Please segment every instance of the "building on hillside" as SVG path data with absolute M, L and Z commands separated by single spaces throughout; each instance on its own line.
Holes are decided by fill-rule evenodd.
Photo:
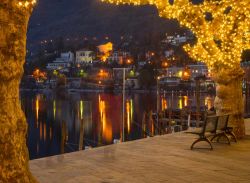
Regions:
M 241 66 L 243 69 L 246 68 L 250 68 L 250 61 L 243 61 L 245 62 L 241 62 Z
M 122 61 L 122 57 L 119 53 L 118 51 L 114 51 L 108 58 L 109 63 L 110 62 L 121 63 Z
M 167 59 L 168 58 L 174 55 L 174 51 L 175 50 L 172 49 L 164 51 L 164 55 Z
M 146 61 L 139 61 L 137 62 L 138 68 L 138 69 L 142 69 L 144 66 L 148 64 L 148 62 Z
M 70 52 L 64 52 L 66 53 L 61 53 L 60 57 L 56 58 L 57 59 L 52 62 L 47 64 L 46 68 L 48 69 L 46 70 L 58 70 L 62 72 L 69 72 L 69 68 L 74 61 L 74 53 Z
M 131 69 L 129 68 L 113 68 L 113 77 L 115 81 L 122 80 L 123 78 L 123 72 L 125 69 L 125 76 L 127 76 L 130 72 Z
M 186 32 L 188 33 L 184 33 L 183 35 L 175 34 L 177 35 L 170 35 L 166 34 L 166 36 L 164 40 L 162 40 L 162 43 L 165 44 L 169 44 L 174 46 L 178 46 L 183 44 L 189 41 L 189 40 L 193 40 L 194 38 L 192 34 L 193 33 Z
M 181 78 L 182 77 L 182 73 L 184 69 L 184 67 L 177 67 L 173 66 L 175 67 L 169 67 L 165 69 L 166 74 L 165 75 L 165 76 L 170 77 L 177 77 Z
M 203 63 L 199 63 L 197 64 L 192 64 L 187 66 L 190 70 L 191 79 L 193 79 L 199 76 L 204 76 L 209 78 L 210 76 L 210 74 L 207 66 Z
M 76 65 L 85 65 L 92 64 L 94 59 L 94 52 L 89 50 L 78 50 L 80 51 L 76 51 L 76 59 L 75 61 Z
M 176 35 L 178 36 L 172 36 L 166 35 L 166 37 L 162 42 L 162 43 L 169 44 L 176 46 L 178 46 L 182 44 L 187 42 L 188 39 L 187 36 L 183 35 L 185 36 Z
M 61 53 L 61 57 L 59 57 L 65 60 L 65 61 L 73 63 L 74 61 L 74 53 L 70 51 L 69 52 Z
M 124 62 L 125 64 L 127 60 L 131 58 L 131 54 L 129 52 L 123 51 L 115 51 L 108 57 L 108 61 L 111 62 L 116 63 L 120 65 L 124 64 Z

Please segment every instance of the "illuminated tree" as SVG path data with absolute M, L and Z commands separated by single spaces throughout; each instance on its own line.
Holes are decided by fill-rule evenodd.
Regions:
M 29 170 L 28 159 L 29 161 L 28 151 L 26 145 L 26 141 L 27 125 L 24 114 L 21 108 L 19 97 L 19 85 L 23 72 L 23 65 L 25 60 L 26 48 L 26 35 L 28 22 L 35 0 L 1 0 L 0 3 L 0 94 L 1 92 L 0 101 L 0 178 L 0 182 L 16 183 L 19 182 L 32 183 L 37 181 L 32 176 Z
M 243 71 L 240 66 L 241 56 L 244 50 L 250 49 L 250 0 L 204 0 L 200 3 L 193 4 L 191 0 L 106 0 L 102 0 L 114 4 L 123 4 L 144 5 L 148 4 L 156 6 L 159 12 L 159 16 L 166 18 L 175 19 L 179 21 L 180 25 L 188 28 L 195 34 L 197 41 L 195 45 L 185 45 L 184 48 L 194 60 L 205 62 L 210 70 L 211 68 L 213 78 L 217 85 L 216 90 L 215 109 L 216 107 L 217 114 L 234 113 L 234 119 L 231 120 L 232 125 L 235 126 L 235 132 L 239 138 L 245 135 L 244 121 L 242 117 L 243 112 L 242 83 Z

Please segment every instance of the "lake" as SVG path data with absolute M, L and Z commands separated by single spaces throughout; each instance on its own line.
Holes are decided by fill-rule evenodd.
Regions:
M 124 126 L 123 123 L 123 105 L 122 94 L 104 93 L 91 92 L 87 93 L 75 93 L 71 94 L 65 99 L 57 97 L 54 93 L 49 93 L 45 94 L 32 92 L 21 92 L 21 100 L 22 108 L 26 116 L 29 125 L 28 132 L 27 143 L 31 159 L 33 159 L 81 150 L 89 148 L 111 144 L 120 140 L 123 134 L 126 141 L 133 140 L 147 137 L 153 133 L 154 129 L 153 125 L 146 122 L 142 119 L 145 113 L 151 111 L 156 112 L 157 106 L 157 101 L 156 92 L 148 93 L 134 93 L 126 94 L 124 109 Z M 196 106 L 195 97 L 194 93 L 187 94 L 173 93 L 162 93 L 158 98 L 158 106 L 160 110 L 170 108 L 176 108 L 181 109 L 187 106 Z M 201 98 L 201 105 L 211 107 L 213 103 L 213 97 L 202 93 Z

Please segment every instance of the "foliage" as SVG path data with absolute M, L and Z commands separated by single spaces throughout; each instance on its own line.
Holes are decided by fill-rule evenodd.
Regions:
M 184 48 L 194 60 L 203 61 L 210 67 L 222 67 L 234 70 L 235 68 L 239 68 L 239 64 L 241 60 L 241 55 L 243 51 L 250 48 L 250 23 L 249 25 L 250 17 L 250 0 L 244 0 L 239 1 L 231 0 L 222 0 L 218 1 L 206 0 L 194 4 L 191 0 L 174 0 L 170 1 L 164 0 L 103 0 L 115 4 L 127 4 L 142 5 L 149 4 L 154 5 L 157 7 L 160 16 L 166 18 L 177 19 L 181 25 L 187 27 L 195 34 L 197 41 L 195 45 L 185 45 Z

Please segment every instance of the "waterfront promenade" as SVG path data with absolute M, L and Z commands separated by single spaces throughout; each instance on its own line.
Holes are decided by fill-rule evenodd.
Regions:
M 200 149 L 190 150 L 190 145 L 197 136 L 189 134 L 178 133 L 160 136 L 118 144 L 77 152 L 35 160 L 30 161 L 31 170 L 40 183 L 155 183 L 162 182 L 160 183 L 171 182 L 175 183 L 182 182 L 200 182 L 204 183 L 213 182 L 235 182 L 248 183 L 250 179 L 250 118 L 246 122 L 246 128 L 247 134 L 245 138 L 236 144 L 234 143 L 230 146 L 226 144 L 221 144 L 214 143 L 214 151 Z

